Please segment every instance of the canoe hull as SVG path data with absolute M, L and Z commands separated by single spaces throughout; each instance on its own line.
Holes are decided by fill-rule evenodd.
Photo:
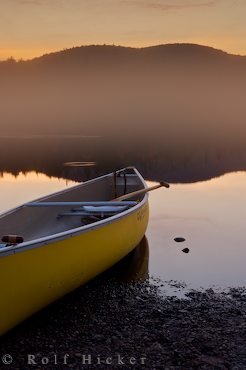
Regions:
M 0 336 L 4 333 L 39 310 L 85 283 L 110 267 L 125 256 L 136 247 L 143 237 L 147 227 L 149 214 L 148 199 L 132 212 L 105 224 L 86 230 L 79 234 L 71 235 L 61 240 L 55 240 L 44 245 L 24 250 L 0 259 L 0 289 L 2 298 L 0 304 Z

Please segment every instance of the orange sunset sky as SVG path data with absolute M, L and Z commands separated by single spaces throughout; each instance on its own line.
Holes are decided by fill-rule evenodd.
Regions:
M 0 60 L 6 59 L 11 56 L 18 58 L 29 59 L 49 52 L 80 45 L 97 44 L 112 44 L 139 47 L 160 44 L 181 42 L 196 43 L 210 46 L 236 54 L 246 55 L 246 0 L 0 0 Z

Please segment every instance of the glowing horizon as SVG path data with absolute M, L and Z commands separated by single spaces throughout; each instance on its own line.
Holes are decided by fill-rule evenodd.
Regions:
M 245 24 L 246 4 L 245 0 L 134 0 L 84 0 L 20 0 L 1 0 L 0 9 L 0 60 L 5 60 L 12 56 L 16 59 L 31 59 L 49 53 L 80 45 L 92 45 L 111 44 L 133 47 L 142 47 L 172 43 L 193 43 L 212 47 L 233 54 L 246 55 L 246 28 Z

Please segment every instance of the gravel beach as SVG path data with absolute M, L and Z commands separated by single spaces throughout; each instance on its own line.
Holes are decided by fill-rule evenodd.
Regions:
M 217 293 L 211 289 L 203 291 L 189 291 L 182 300 L 174 296 L 163 296 L 159 289 L 164 283 L 137 282 L 129 283 L 120 282 L 108 277 L 100 277 L 72 293 L 34 316 L 4 336 L 0 340 L 1 369 L 70 369 L 171 369 L 246 369 L 246 290 L 242 288 L 231 289 L 226 293 Z

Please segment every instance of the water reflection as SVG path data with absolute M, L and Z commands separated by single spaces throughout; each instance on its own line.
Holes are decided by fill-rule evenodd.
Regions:
M 75 182 L 48 176 L 44 174 L 32 171 L 26 173 L 20 172 L 19 174 L 13 175 L 9 173 L 2 173 L 0 180 L 0 213 L 26 202 L 51 193 L 65 188 L 71 186 L 75 184 Z
M 34 170 L 50 176 L 63 178 L 77 181 L 86 180 L 125 166 L 134 165 L 140 170 L 145 179 L 153 181 L 186 182 L 191 182 L 209 179 L 224 173 L 240 170 L 246 170 L 246 154 L 244 146 L 231 146 L 227 145 L 203 146 L 196 142 L 188 143 L 180 141 L 166 142 L 165 138 L 160 137 L 154 140 L 130 140 L 118 141 L 112 138 L 71 136 L 65 137 L 48 137 L 33 136 L 20 138 L 11 137 L 7 138 L 0 137 L 0 172 L 9 172 L 17 175 L 20 171 L 29 172 Z M 84 162 L 84 167 L 77 167 L 63 166 L 64 162 Z
M 145 236 L 134 250 L 118 263 L 115 265 L 104 274 L 104 278 L 108 279 L 112 278 L 122 282 L 143 281 L 148 279 L 149 275 L 149 247 L 147 238 Z
M 155 274 L 166 280 L 179 280 L 184 281 L 193 287 L 216 285 L 223 286 L 236 286 L 245 284 L 245 264 L 246 252 L 244 236 L 246 213 L 246 172 L 228 174 L 206 182 L 191 184 L 183 184 L 173 185 L 167 192 L 157 191 L 150 194 L 151 214 L 147 235 L 151 248 L 150 268 Z M 174 241 L 175 236 L 182 236 L 187 240 L 179 244 Z M 184 254 L 181 250 L 187 246 L 190 250 L 190 254 Z

